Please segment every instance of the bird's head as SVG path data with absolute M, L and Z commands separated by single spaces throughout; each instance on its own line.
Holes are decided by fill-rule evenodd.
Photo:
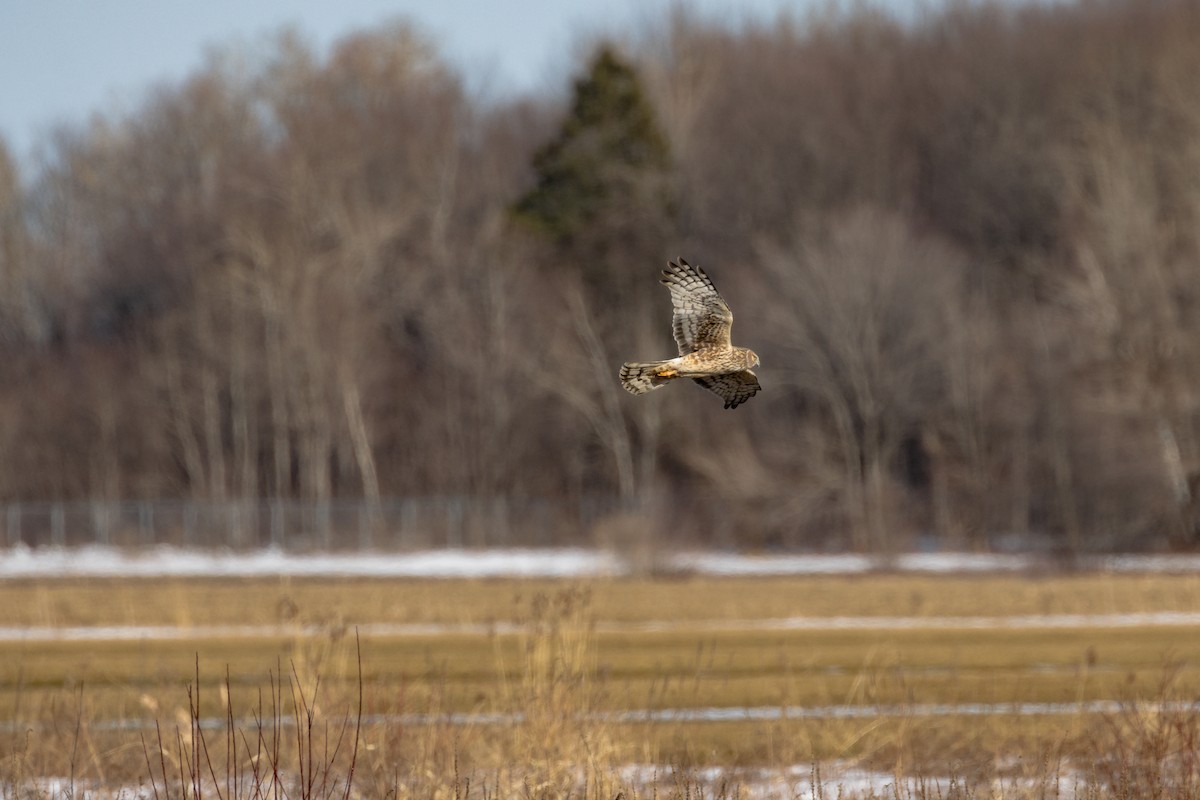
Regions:
M 760 366 L 760 360 L 758 356 L 754 351 L 747 349 L 745 355 L 746 357 L 747 369 L 751 369 Z

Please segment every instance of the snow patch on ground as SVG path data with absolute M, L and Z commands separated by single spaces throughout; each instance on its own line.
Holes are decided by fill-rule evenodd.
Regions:
M 808 764 L 779 768 L 749 768 L 707 767 L 678 774 L 673 768 L 650 764 L 629 765 L 621 770 L 625 782 L 638 787 L 659 786 L 667 790 L 676 789 L 681 781 L 693 786 L 695 796 L 726 794 L 751 800 L 824 800 L 870 797 L 952 797 L 968 788 L 974 788 L 981 796 L 1000 797 L 1051 796 L 1064 799 L 1088 796 L 1086 784 L 1080 775 L 1065 767 L 1055 774 L 1038 779 L 1018 776 L 996 778 L 974 787 L 962 780 L 941 776 L 915 777 L 866 768 L 847 761 L 831 761 L 818 764 Z
M 622 563 L 611 554 L 584 549 L 434 550 L 403 553 L 370 552 L 332 553 L 290 553 L 276 548 L 244 552 L 186 549 L 164 546 L 138 551 L 93 545 L 76 548 L 15 548 L 0 552 L 0 578 L 63 577 L 250 577 L 278 575 L 301 576 L 453 578 L 522 577 L 575 577 L 617 574 L 623 571 Z
M 951 797 L 966 787 L 963 780 L 940 776 L 915 777 L 866 768 L 846 761 L 829 762 L 772 768 L 738 768 L 711 766 L 679 772 L 674 766 L 659 764 L 631 764 L 617 769 L 620 779 L 626 786 L 649 793 L 655 788 L 661 789 L 664 796 L 686 784 L 697 797 L 726 795 L 753 800 L 823 800 L 834 798 L 850 799 L 866 797 Z M 0 796 L 11 797 L 29 793 L 52 800 L 98 800 L 115 797 L 131 800 L 149 800 L 155 796 L 151 786 L 100 787 L 76 782 L 63 777 L 50 777 L 27 781 L 19 787 L 0 782 Z M 1065 799 L 1088 796 L 1083 778 L 1065 767 L 1060 773 L 1040 780 L 1018 776 L 994 779 L 981 788 L 995 797 L 1048 795 Z M 210 794 L 217 787 L 208 786 Z
M 280 575 L 301 576 L 435 578 L 544 577 L 591 577 L 629 574 L 633 570 L 627 561 L 615 553 L 579 548 L 545 549 L 444 549 L 408 552 L 293 553 L 278 549 L 245 551 L 186 549 L 164 545 L 140 551 L 91 544 L 76 548 L 31 548 L 23 546 L 0 550 L 0 579 L 51 577 L 251 577 Z M 724 552 L 687 552 L 664 556 L 658 561 L 662 571 L 720 576 L 809 575 L 850 575 L 881 571 L 947 574 L 1029 571 L 1052 566 L 1042 555 L 957 553 L 910 553 L 884 558 L 853 554 L 748 555 Z M 1128 555 L 1086 557 L 1079 562 L 1080 568 L 1100 571 L 1200 573 L 1200 554 Z
M 797 617 L 754 619 L 655 620 L 631 622 L 596 622 L 595 630 L 606 633 L 643 633 L 647 632 L 704 634 L 725 631 L 819 631 L 896 629 L 915 630 L 980 630 L 1174 627 L 1200 627 L 1200 612 L 1144 612 L 1120 614 L 1079 614 L 978 617 L 901 617 L 879 616 Z M 0 627 L 0 642 L 117 641 L 186 641 L 208 639 L 259 638 L 320 635 L 328 630 L 319 626 L 288 624 L 265 625 L 127 626 L 52 626 Z M 376 638 L 451 635 L 483 635 L 512 633 L 523 629 L 515 623 L 495 621 L 487 623 L 369 623 L 354 627 L 360 635 Z

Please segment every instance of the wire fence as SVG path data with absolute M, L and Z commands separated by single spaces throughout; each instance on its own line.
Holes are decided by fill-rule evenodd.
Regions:
M 368 549 L 399 550 L 445 547 L 551 546 L 584 542 L 595 521 L 617 507 L 614 498 L 588 498 L 572 504 L 549 498 L 475 497 L 455 496 L 391 499 L 374 502 L 359 500 L 322 502 L 264 499 L 224 502 L 178 501 L 12 503 L 0 506 L 0 546 L 67 547 L 96 544 L 124 547 L 149 547 L 165 544 L 193 548 L 255 549 L 269 546 L 291 551 Z

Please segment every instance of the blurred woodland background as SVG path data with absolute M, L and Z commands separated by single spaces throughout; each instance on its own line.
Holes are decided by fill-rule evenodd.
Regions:
M 682 9 L 584 53 L 557 97 L 479 98 L 413 30 L 401 23 L 344 39 L 326 59 L 284 31 L 265 52 L 227 49 L 183 83 L 159 89 L 134 111 L 60 128 L 22 179 L 0 144 L 0 503 L 158 499 L 388 503 L 393 498 L 452 498 L 469 506 L 537 501 L 563 515 L 557 543 L 618 542 L 633 537 L 752 548 L 1045 547 L 1073 550 L 1193 548 L 1200 540 L 1200 4 L 1192 0 L 1084 0 L 1035 6 L 957 4 L 903 23 L 863 6 L 800 20 L 723 27 Z M 621 361 L 672 356 L 668 298 L 657 271 L 677 254 L 705 267 L 735 310 L 735 341 L 760 353 L 763 393 L 734 412 L 691 384 L 634 399 L 616 381 Z

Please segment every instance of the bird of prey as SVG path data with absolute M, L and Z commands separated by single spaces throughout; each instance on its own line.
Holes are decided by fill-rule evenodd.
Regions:
M 678 263 L 670 262 L 661 281 L 670 290 L 673 308 L 672 330 L 680 353 L 679 357 L 653 362 L 625 362 L 620 371 L 620 380 L 625 389 L 637 396 L 654 390 L 677 378 L 689 378 L 723 398 L 726 409 L 734 408 L 756 394 L 761 387 L 752 369 L 760 364 L 758 356 L 750 349 L 733 346 L 731 342 L 732 312 L 704 271 L 679 257 Z

